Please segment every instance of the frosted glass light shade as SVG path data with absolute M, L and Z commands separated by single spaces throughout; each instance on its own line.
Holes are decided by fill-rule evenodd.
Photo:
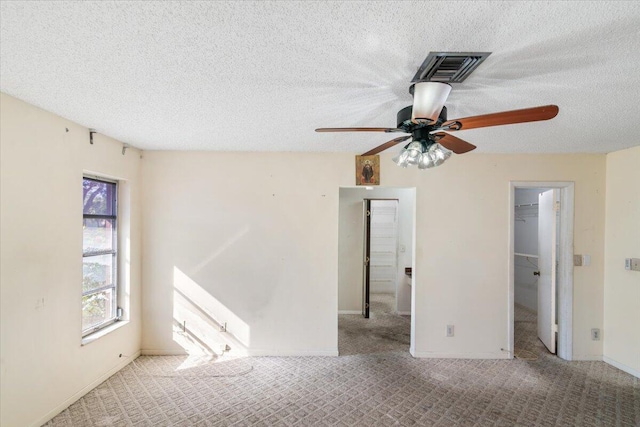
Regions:
M 422 154 L 418 163 L 418 168 L 421 169 L 426 169 L 435 166 L 431 154 L 428 152 Z
M 407 146 L 406 151 L 408 154 L 407 160 L 409 164 L 417 164 L 420 156 L 423 151 L 423 147 L 421 143 L 417 141 L 413 141 Z
M 392 159 L 397 165 L 405 168 L 408 166 L 407 157 L 408 159 L 408 154 L 407 150 L 403 149 L 400 154 Z
M 422 123 L 420 122 L 432 123 L 436 122 L 451 90 L 451 85 L 439 82 L 419 82 L 414 84 L 414 97 L 412 113 L 412 121 L 415 123 Z
M 429 153 L 432 157 L 435 166 L 438 166 L 445 162 L 451 155 L 451 152 L 436 142 L 435 144 L 431 145 L 429 149 Z

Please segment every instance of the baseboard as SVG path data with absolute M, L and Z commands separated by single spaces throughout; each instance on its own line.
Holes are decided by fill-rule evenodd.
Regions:
M 637 370 L 626 365 L 622 363 L 615 361 L 615 360 L 605 356 L 603 356 L 602 359 L 605 362 L 623 371 L 636 377 L 636 378 L 640 378 L 640 370 Z
M 189 354 L 186 351 L 182 350 L 174 350 L 154 349 L 142 349 L 140 352 L 141 355 L 148 356 L 176 356 L 185 355 Z
M 454 359 L 510 359 L 509 354 L 500 352 L 501 353 L 452 353 L 430 352 L 423 352 L 415 351 L 411 352 L 410 350 L 411 355 L 416 358 L 431 358 Z
M 573 354 L 572 361 L 602 361 L 603 359 L 602 355 L 577 355 Z
M 30 425 L 37 427 L 41 426 L 56 416 L 96 387 L 130 363 L 140 355 L 140 350 L 125 359 L 114 367 L 71 396 L 36 422 Z
M 249 349 L 246 353 L 250 356 L 265 356 L 288 357 L 322 356 L 326 356 L 335 357 L 339 356 L 338 349 L 332 350 L 277 350 L 255 349 Z
M 284 350 L 252 349 L 242 349 L 242 354 L 248 356 L 338 356 L 338 350 Z M 146 349 L 142 349 L 140 354 L 146 356 L 174 356 L 189 355 L 186 352 L 178 350 Z
M 339 309 L 338 314 L 362 314 L 362 311 L 360 310 L 340 310 Z
M 411 311 L 399 311 L 395 314 L 402 315 L 406 315 L 410 316 L 411 315 Z

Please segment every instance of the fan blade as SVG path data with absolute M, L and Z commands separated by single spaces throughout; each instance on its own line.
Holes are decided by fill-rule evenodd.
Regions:
M 559 109 L 557 105 L 549 105 L 539 107 L 501 112 L 446 121 L 439 128 L 451 131 L 472 129 L 477 128 L 494 126 L 529 122 L 547 120 L 554 118 L 558 113 Z
M 370 150 L 362 155 L 363 156 L 375 155 L 376 154 L 396 145 L 399 143 L 411 138 L 411 134 L 406 136 L 398 137 Z
M 318 128 L 314 130 L 317 132 L 384 132 L 388 133 L 395 132 L 405 132 L 404 130 L 395 128 L 387 128 L 365 127 L 358 127 L 354 128 Z
M 433 135 L 438 143 L 457 154 L 463 154 L 473 150 L 477 147 L 461 139 L 449 134 L 443 132 L 439 132 L 434 134 Z

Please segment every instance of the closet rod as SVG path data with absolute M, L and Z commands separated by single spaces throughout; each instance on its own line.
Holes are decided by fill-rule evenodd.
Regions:
M 518 204 L 513 207 L 519 208 L 517 207 L 530 207 L 537 206 L 540 204 L 536 203 L 532 203 L 528 204 Z

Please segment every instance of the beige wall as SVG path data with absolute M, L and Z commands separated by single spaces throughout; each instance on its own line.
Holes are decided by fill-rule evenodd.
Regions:
M 0 139 L 1 206 L 0 213 L 1 365 L 1 425 L 6 427 L 40 425 L 132 359 L 118 355 L 133 356 L 140 350 L 140 260 L 139 151 L 131 149 L 123 157 L 120 143 L 100 135 L 95 135 L 96 143 L 90 146 L 87 129 L 4 94 L 0 94 Z M 121 230 L 129 244 L 128 258 L 130 270 L 130 323 L 90 344 L 81 347 L 82 219 L 82 171 L 89 171 L 127 180 L 130 191 L 130 225 L 132 232 L 128 234 L 128 226 Z
M 640 378 L 640 272 L 624 270 L 624 258 L 640 258 L 640 146 L 633 148 L 607 154 L 607 180 L 605 246 L 604 309 L 604 357 L 606 361 Z
M 245 344 L 252 354 L 305 354 L 336 355 L 337 348 L 338 186 L 353 179 L 353 156 L 337 154 L 171 152 L 145 152 L 143 162 L 144 198 L 144 307 L 143 352 L 159 354 L 186 352 L 174 337 L 173 325 L 184 321 L 180 316 L 185 304 L 220 323 L 227 322 L 227 330 Z M 184 294 L 198 295 L 205 293 L 211 297 L 185 300 Z
M 592 266 L 574 269 L 573 356 L 577 359 L 601 359 L 603 342 L 590 340 L 590 328 L 602 326 L 605 169 L 605 155 L 496 155 L 470 154 L 452 157 L 444 166 L 428 171 L 408 171 L 397 168 L 392 174 L 387 173 L 385 182 L 391 186 L 416 186 L 418 191 L 416 216 L 417 230 L 415 285 L 416 341 L 415 355 L 420 356 L 447 357 L 508 357 L 501 349 L 508 348 L 507 316 L 508 298 L 509 181 L 575 181 L 575 224 L 574 249 L 576 253 L 592 255 Z M 455 324 L 455 338 L 445 338 L 446 324 Z M 388 153 L 380 163 L 394 170 Z
M 238 317 L 230 329 L 249 337 L 249 348 L 257 354 L 333 354 L 337 348 L 337 290 L 339 187 L 353 185 L 353 156 L 347 154 L 166 152 L 146 152 L 143 162 L 145 219 L 144 312 L 143 351 L 164 353 L 184 351 L 172 338 L 175 267 Z M 574 271 L 574 357 L 578 359 L 601 359 L 603 341 L 590 341 L 590 328 L 603 327 L 603 310 L 605 155 L 492 155 L 472 154 L 456 156 L 437 169 L 426 171 L 398 168 L 390 161 L 391 152 L 381 157 L 382 178 L 387 187 L 417 187 L 415 299 L 416 356 L 449 357 L 508 357 L 501 349 L 508 346 L 509 181 L 575 181 L 575 252 L 592 255 L 592 265 Z M 445 338 L 445 325 L 456 325 L 456 337 Z

